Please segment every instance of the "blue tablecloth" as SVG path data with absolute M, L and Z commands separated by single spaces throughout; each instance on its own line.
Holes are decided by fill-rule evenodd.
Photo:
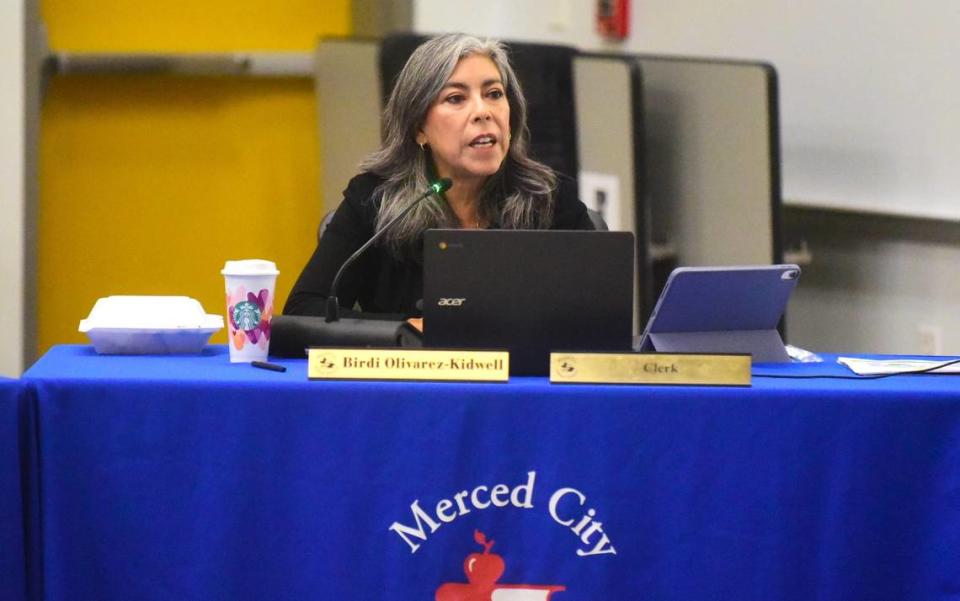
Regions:
M 27 501 L 28 454 L 27 417 L 28 408 L 26 390 L 19 381 L 0 378 L 0 598 L 4 601 L 21 601 L 27 599 L 26 523 Z
M 558 386 L 538 378 L 514 378 L 507 384 L 308 382 L 305 361 L 285 361 L 286 374 L 229 364 L 222 346 L 191 357 L 99 357 L 87 347 L 55 347 L 24 376 L 36 396 L 39 439 L 44 592 L 47 600 L 432 599 L 442 584 L 448 599 L 506 584 L 565 587 L 553 601 L 632 599 L 843 600 L 953 599 L 960 594 L 960 379 L 953 376 L 905 376 L 872 381 L 755 379 L 752 388 Z M 835 364 L 757 368 L 773 375 L 843 374 Z

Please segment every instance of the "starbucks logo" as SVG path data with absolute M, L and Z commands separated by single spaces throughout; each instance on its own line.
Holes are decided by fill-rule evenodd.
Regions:
M 236 304 L 233 309 L 233 321 L 239 330 L 249 331 L 257 328 L 261 320 L 261 310 L 257 303 L 247 301 L 243 301 Z

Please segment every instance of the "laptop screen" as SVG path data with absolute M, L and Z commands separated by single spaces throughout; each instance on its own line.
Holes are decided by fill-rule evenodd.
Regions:
M 631 347 L 635 278 L 635 244 L 632 232 L 533 230 L 427 230 L 424 242 L 424 345 L 429 347 L 489 349 L 509 349 L 512 375 L 546 375 L 549 370 L 550 351 L 628 351 Z

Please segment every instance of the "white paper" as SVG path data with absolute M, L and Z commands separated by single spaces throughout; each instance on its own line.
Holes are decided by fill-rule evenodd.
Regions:
M 858 375 L 883 375 L 924 370 L 934 368 L 941 364 L 946 366 L 929 373 L 948 374 L 960 374 L 960 363 L 955 363 L 948 365 L 957 359 L 931 360 L 896 359 L 879 360 L 845 357 L 840 357 L 836 361 L 845 366 Z
M 622 211 L 620 193 L 620 182 L 618 177 L 614 175 L 586 171 L 582 171 L 579 176 L 579 192 L 581 201 L 589 208 L 599 212 L 610 231 L 631 231 L 622 222 Z

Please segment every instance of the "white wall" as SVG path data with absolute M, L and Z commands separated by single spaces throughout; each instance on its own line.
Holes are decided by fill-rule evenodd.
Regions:
M 834 352 L 912 353 L 960 355 L 960 224 L 916 219 L 906 219 L 802 209 L 785 211 L 785 225 L 788 232 L 802 233 L 808 241 L 814 255 L 814 262 L 806 267 L 788 310 L 788 331 L 791 342 L 805 348 Z
M 956 58 L 955 24 L 960 18 L 955 0 L 929 0 L 920 4 L 813 0 L 807 4 L 775 0 L 740 0 L 734 3 L 705 0 L 634 0 L 630 37 L 625 43 L 606 42 L 594 32 L 593 0 L 496 0 L 468 5 L 440 0 L 414 0 L 414 27 L 419 32 L 460 31 L 508 39 L 564 43 L 586 49 L 755 59 L 772 62 L 779 72 L 784 198 L 799 208 L 786 210 L 786 237 L 809 240 L 812 257 L 788 312 L 790 341 L 825 352 L 942 353 L 960 355 L 960 184 L 960 171 L 953 166 L 960 158 L 959 98 L 943 94 L 945 84 L 951 93 L 959 87 L 954 65 L 941 68 L 949 46 Z M 909 148 L 902 164 L 889 163 L 903 148 L 901 135 L 912 128 L 922 140 L 936 144 L 942 157 L 919 156 L 930 149 Z M 907 59 L 921 67 L 920 76 L 944 78 L 930 92 L 916 91 L 918 72 L 890 69 Z M 878 206 L 883 213 L 940 217 L 946 221 L 868 216 Z M 916 119 L 931 111 L 944 116 L 932 126 L 918 132 Z M 916 190 L 906 209 L 890 205 L 890 198 Z M 814 210 L 816 206 L 857 208 L 861 213 Z M 843 77 L 847 68 L 855 68 L 859 81 Z M 934 158 L 928 178 L 917 171 Z M 881 121 L 879 127 L 863 127 L 871 119 Z M 935 175 L 938 187 L 924 187 Z M 845 33 L 837 23 L 856 29 Z
M 25 145 L 24 26 L 24 0 L 3 0 L 0 4 L 0 216 L 0 299 L 0 375 L 18 376 L 23 368 L 24 328 L 24 241 L 25 223 L 24 149 Z
M 455 31 L 515 40 L 536 41 L 549 41 L 569 44 L 585 48 L 598 48 L 604 46 L 602 39 L 593 32 L 593 10 L 594 2 L 582 0 L 493 0 L 470 5 L 442 0 L 414 0 L 414 31 L 427 33 Z M 610 47 L 621 47 L 617 44 Z

